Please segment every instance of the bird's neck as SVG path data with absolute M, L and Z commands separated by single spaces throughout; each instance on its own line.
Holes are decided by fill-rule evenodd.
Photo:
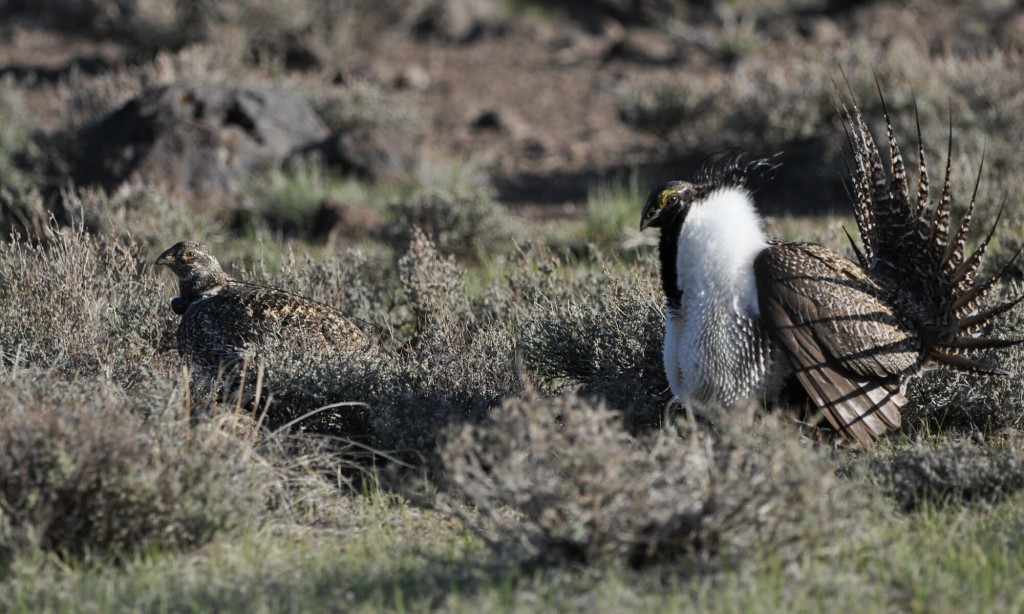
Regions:
M 200 270 L 190 272 L 187 276 L 179 278 L 179 294 L 182 299 L 190 302 L 203 297 L 212 295 L 218 292 L 230 282 L 228 275 L 221 270 L 211 271 Z
M 760 217 L 755 210 L 753 200 L 748 191 L 738 188 L 723 188 L 712 192 L 698 206 L 692 207 L 678 233 L 675 278 L 676 286 L 683 295 L 682 300 L 701 306 L 716 304 L 729 309 L 741 309 L 751 315 L 760 315 L 752 262 L 768 245 Z
M 666 297 L 666 303 L 669 308 L 679 308 L 682 297 L 682 292 L 678 285 L 677 278 L 677 260 L 679 248 L 679 237 L 685 214 L 680 210 L 661 229 L 659 244 L 659 255 L 662 287 Z

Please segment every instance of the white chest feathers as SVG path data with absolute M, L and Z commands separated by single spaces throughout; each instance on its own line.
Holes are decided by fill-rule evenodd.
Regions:
M 771 343 L 761 325 L 753 263 L 758 254 L 768 246 L 749 192 L 738 188 L 722 188 L 693 204 L 680 231 L 676 261 L 677 283 L 682 292 L 681 308 L 667 312 L 664 355 L 666 370 L 672 390 L 681 401 L 694 400 L 704 403 L 731 405 L 741 400 L 763 397 L 769 386 Z
M 719 304 L 736 302 L 735 307 L 757 315 L 759 310 L 752 264 L 757 255 L 767 247 L 767 239 L 761 227 L 763 223 L 754 208 L 750 194 L 740 188 L 724 188 L 713 192 L 702 201 L 694 203 L 679 234 L 677 257 L 677 283 L 683 291 L 683 302 L 692 304 L 696 308 L 709 303 Z

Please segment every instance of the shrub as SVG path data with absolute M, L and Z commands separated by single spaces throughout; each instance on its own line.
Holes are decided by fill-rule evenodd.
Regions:
M 398 265 L 403 301 L 410 313 L 413 343 L 418 343 L 425 337 L 438 337 L 459 320 L 472 319 L 472 314 L 462 279 L 463 272 L 452 256 L 445 257 L 438 253 L 434 244 L 418 227 L 414 227 L 408 253 L 400 258 Z
M 67 189 L 61 193 L 60 218 L 69 226 L 81 225 L 93 235 L 116 237 L 125 242 L 138 244 L 140 248 L 161 250 L 185 237 L 199 236 L 210 232 L 216 225 L 212 215 L 192 211 L 185 198 L 170 195 L 162 187 L 136 182 L 126 182 L 109 194 L 98 188 L 84 188 L 74 191 Z
M 190 428 L 186 420 L 147 421 L 141 416 L 148 412 L 145 395 L 129 399 L 124 390 L 106 380 L 85 378 L 67 382 L 54 373 L 13 369 L 0 380 L 0 451 L 0 563 L 25 550 L 37 548 L 70 556 L 123 556 L 153 548 L 193 547 L 255 518 L 261 496 L 259 466 L 244 464 L 238 441 L 224 436 L 214 424 L 198 424 Z
M 5 237 L 16 235 L 46 236 L 49 232 L 50 212 L 46 209 L 42 195 L 35 189 L 22 190 L 0 185 L 0 234 Z
M 0 237 L 6 238 L 13 232 L 43 234 L 49 218 L 37 185 L 44 179 L 39 168 L 45 166 L 43 152 L 37 137 L 33 135 L 32 122 L 21 91 L 11 75 L 0 78 L 0 157 Z
M 631 426 L 656 422 L 671 397 L 664 374 L 662 352 L 664 333 L 662 295 L 656 287 L 656 262 L 648 260 L 637 266 L 625 266 L 618 262 L 595 259 L 590 265 L 593 271 L 581 273 L 572 270 L 571 263 L 540 254 L 534 262 L 521 261 L 518 275 L 512 275 L 510 281 L 518 306 L 517 325 L 523 357 L 531 377 L 545 390 L 558 392 L 573 386 L 579 386 L 581 393 L 604 397 L 615 407 L 626 410 Z
M 384 391 L 374 401 L 378 404 L 371 413 L 378 440 L 383 447 L 434 457 L 438 432 L 449 425 L 482 420 L 488 409 L 506 397 L 518 394 L 522 387 L 510 322 L 505 321 L 502 315 L 489 313 L 469 297 L 461 279 L 463 272 L 451 257 L 444 257 L 424 234 L 416 231 L 407 253 L 399 262 L 399 275 L 402 285 L 394 321 L 398 333 L 406 340 L 384 364 Z
M 934 58 L 926 49 L 897 40 L 879 46 L 878 31 L 872 40 L 857 36 L 834 53 L 821 54 L 817 49 L 805 52 L 799 61 L 780 62 L 775 54 L 753 54 L 722 79 L 710 80 L 695 89 L 689 82 L 657 81 L 624 94 L 619 104 L 619 114 L 627 124 L 665 139 L 680 153 L 703 155 L 722 146 L 745 148 L 761 155 L 810 146 L 813 150 L 809 162 L 818 168 L 801 169 L 801 179 L 834 180 L 842 169 L 838 142 L 846 140 L 838 123 L 837 105 L 848 90 L 858 93 L 858 102 L 867 117 L 881 121 L 881 104 L 877 96 L 871 94 L 879 84 L 907 156 L 915 139 L 915 108 L 918 113 L 934 176 L 941 167 L 937 153 L 944 152 L 950 114 L 958 151 L 986 152 L 986 164 L 996 170 L 995 184 L 1019 183 L 1007 169 L 1013 168 L 1022 128 L 1019 121 L 1021 102 L 1007 87 L 1012 87 L 1005 75 L 1017 73 L 1021 61 L 1012 54 L 994 54 L 967 59 L 953 55 Z M 881 28 L 893 25 L 883 21 Z
M 1024 420 L 1024 391 L 1020 384 L 1024 368 L 1024 347 L 1018 346 L 988 353 L 984 358 L 989 364 L 1003 369 L 1009 374 L 989 376 L 959 372 L 946 369 L 933 371 L 911 381 L 909 397 L 912 401 L 904 410 L 906 428 L 928 432 L 980 434 L 985 435 L 1019 430 Z M 1003 317 L 988 335 L 1000 338 L 1019 339 L 1024 328 L 1024 308 L 1019 306 Z M 982 308 L 1019 297 L 1022 289 L 1018 281 L 999 286 Z
M 302 35 L 323 34 L 337 24 L 340 15 L 329 3 L 322 0 L 292 0 L 286 3 L 277 3 L 264 0 L 237 0 L 214 3 L 192 0 L 161 2 L 150 0 L 91 0 L 26 2 L 16 0 L 3 7 L 5 13 L 29 13 L 50 27 L 62 31 L 100 38 L 113 38 L 142 51 L 154 51 L 167 48 L 176 49 L 195 42 L 217 40 L 237 30 L 242 31 L 253 50 L 267 48 L 283 53 L 285 45 Z
M 857 509 L 862 505 L 850 485 L 838 481 L 828 463 L 814 452 L 801 447 L 794 433 L 765 422 L 752 429 L 743 420 L 722 416 L 721 434 L 659 432 L 640 438 L 631 437 L 622 426 L 621 416 L 602 403 L 569 394 L 549 399 L 537 396 L 508 401 L 492 412 L 492 422 L 485 426 L 466 426 L 446 444 L 442 454 L 453 487 L 477 505 L 492 524 L 478 522 L 473 525 L 495 548 L 511 549 L 531 559 L 557 561 L 566 559 L 588 563 L 619 559 L 635 566 L 668 561 L 687 564 L 691 570 L 734 565 L 757 555 L 777 556 L 786 560 L 813 552 L 834 536 L 857 530 Z M 499 513 L 503 506 L 513 506 L 520 518 Z
M 678 127 L 684 125 L 692 127 L 692 123 L 710 111 L 713 98 L 702 92 L 662 82 L 644 89 L 631 91 L 624 94 L 618 105 L 619 116 L 627 125 L 669 141 L 678 135 L 674 133 Z
M 918 445 L 901 450 L 890 460 L 877 463 L 873 470 L 879 483 L 904 511 L 909 511 L 931 505 L 956 504 L 974 502 L 995 502 L 1024 488 L 1024 457 L 1016 445 L 978 447 L 965 443 L 950 442 L 931 448 Z
M 363 126 L 384 125 L 400 125 L 415 121 L 416 115 L 412 104 L 373 82 L 366 80 L 357 80 L 342 87 L 333 87 L 329 89 L 313 89 L 312 104 L 317 112 L 332 131 L 336 133 Z
M 442 253 L 454 255 L 460 258 L 471 258 L 502 251 L 502 246 L 508 246 L 510 238 L 516 233 L 518 225 L 495 199 L 493 189 L 486 185 L 456 183 L 450 186 L 434 186 L 428 185 L 419 191 L 389 206 L 388 211 L 393 220 L 387 227 L 387 239 L 394 245 L 407 246 L 413 238 L 414 229 L 419 228 L 437 247 Z
M 173 345 L 174 315 L 167 305 L 165 292 L 153 287 L 151 256 L 144 247 L 131 240 L 91 235 L 79 229 L 52 229 L 52 239 L 46 242 L 17 240 L 0 244 L 0 353 L 8 363 L 16 356 L 22 364 L 46 370 L 55 370 L 70 377 L 106 377 L 131 390 L 141 387 L 163 369 L 174 368 L 166 353 Z

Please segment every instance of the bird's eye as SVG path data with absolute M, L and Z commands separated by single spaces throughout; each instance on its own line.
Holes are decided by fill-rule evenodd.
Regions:
M 184 260 L 191 260 L 195 258 L 195 252 L 192 250 L 188 250 L 184 252 L 183 257 Z
M 669 195 L 666 199 L 666 206 L 673 206 L 679 202 L 679 196 L 674 193 Z

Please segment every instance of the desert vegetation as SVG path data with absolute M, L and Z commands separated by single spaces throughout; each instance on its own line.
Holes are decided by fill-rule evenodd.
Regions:
M 0 11 L 0 335 L 0 610 L 29 612 L 80 610 L 594 610 L 818 611 L 827 606 L 924 611 L 1018 609 L 1024 520 L 1024 349 L 995 352 L 1008 378 L 931 372 L 910 384 L 902 428 L 868 449 L 837 444 L 830 434 L 760 408 L 696 424 L 673 407 L 661 364 L 662 307 L 653 237 L 635 230 L 648 185 L 688 175 L 708 153 L 739 147 L 782 164 L 756 193 L 773 234 L 844 249 L 853 220 L 844 186 L 843 132 L 837 108 L 852 93 L 870 119 L 881 120 L 880 85 L 907 153 L 916 148 L 916 114 L 934 177 L 941 175 L 951 123 L 955 214 L 962 214 L 984 156 L 974 227 L 985 233 L 1003 208 L 988 267 L 993 271 L 1020 248 L 1024 226 L 1024 101 L 1017 86 L 1024 61 L 1024 13 L 1013 3 L 994 0 L 967 9 L 940 3 L 441 0 L 406 2 L 90 0 L 4 3 Z M 303 294 L 346 313 L 374 342 L 366 352 L 326 356 L 283 342 L 251 364 L 243 386 L 212 386 L 193 381 L 176 353 L 173 278 L 152 263 L 163 249 L 186 237 L 210 246 L 233 277 Z M 1023 269 L 1015 262 L 992 300 L 1021 294 Z M 995 327 L 1004 337 L 1024 336 L 1024 310 L 1017 309 Z

